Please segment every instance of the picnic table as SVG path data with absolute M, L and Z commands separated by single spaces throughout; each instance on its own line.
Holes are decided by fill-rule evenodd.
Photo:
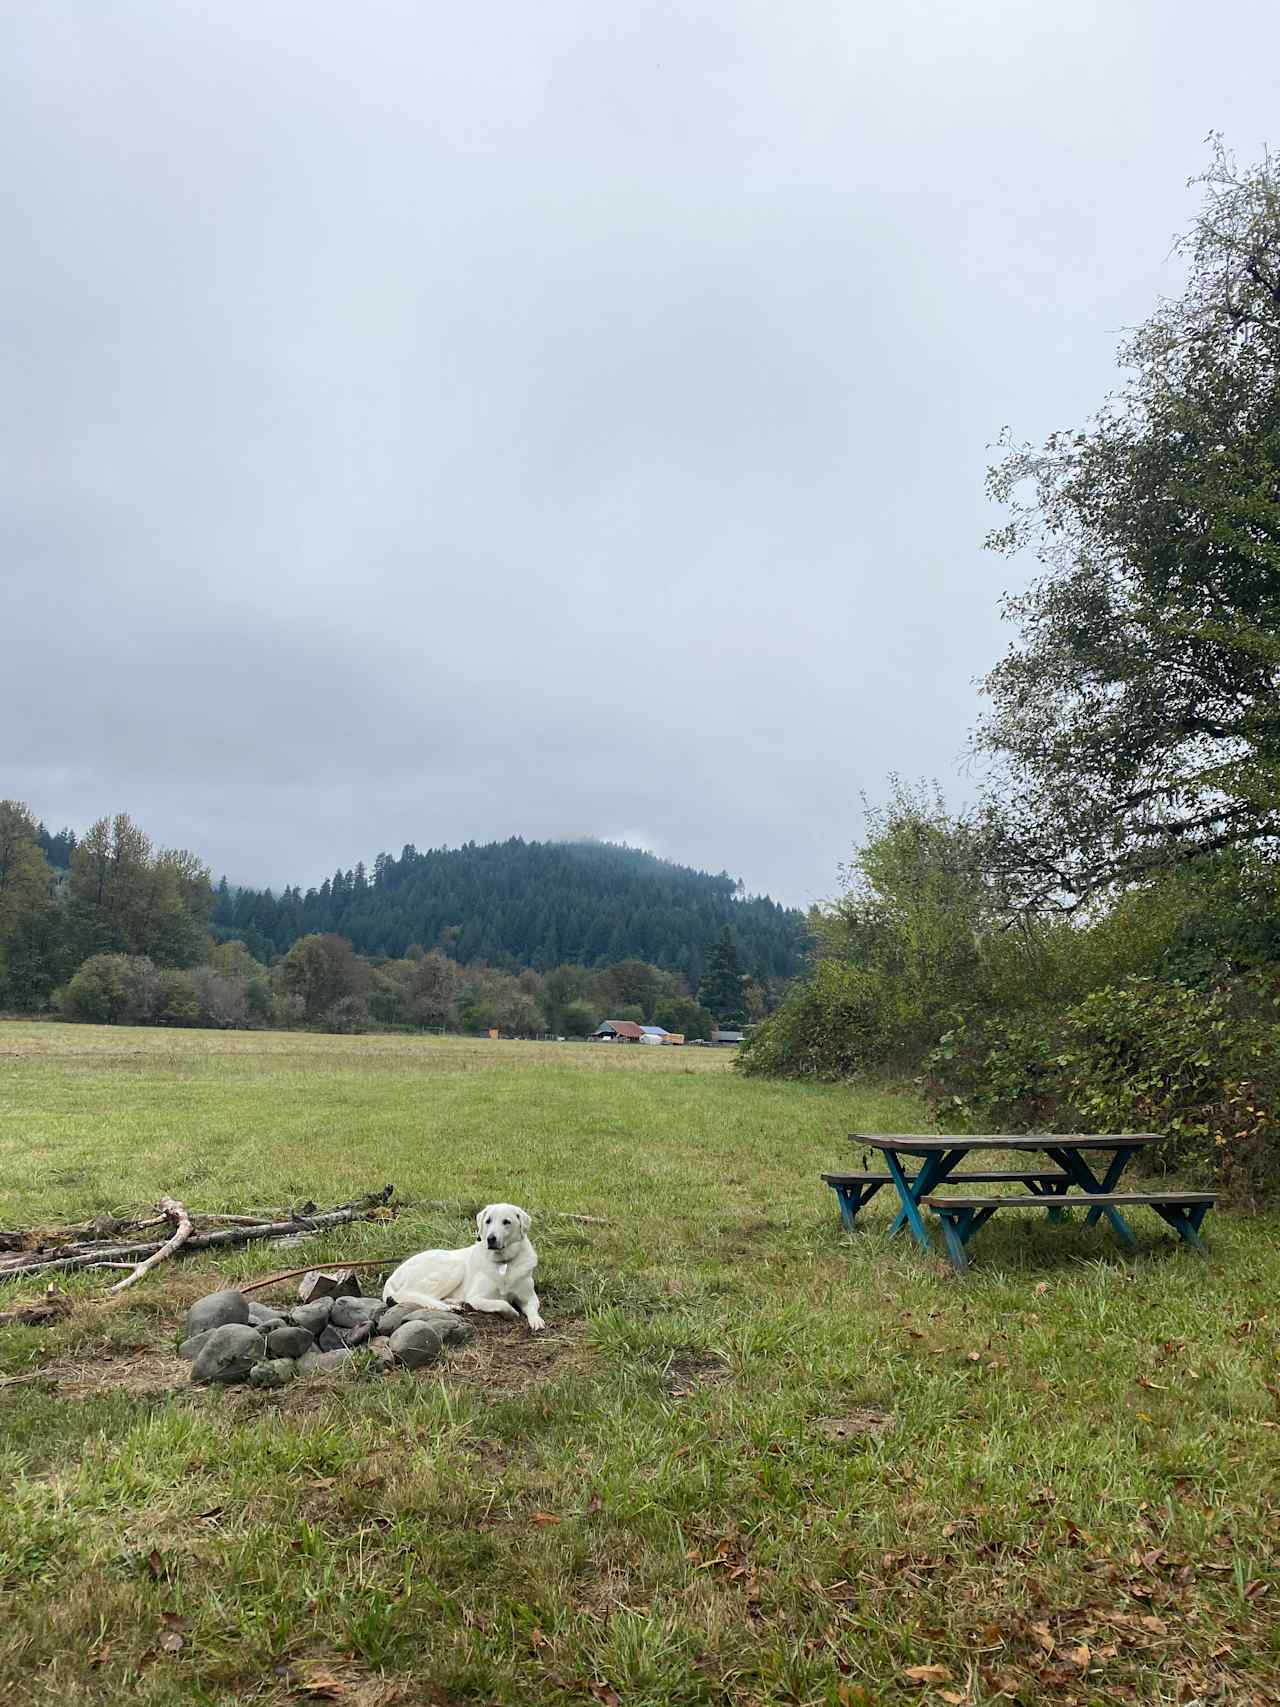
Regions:
M 1213 1194 L 1183 1192 L 1117 1192 L 1116 1187 L 1131 1158 L 1160 1140 L 1156 1134 L 1086 1135 L 1067 1134 L 940 1136 L 917 1134 L 870 1135 L 849 1134 L 852 1144 L 882 1152 L 887 1171 L 823 1174 L 822 1179 L 836 1191 L 844 1224 L 852 1231 L 859 1211 L 882 1187 L 895 1186 L 900 1205 L 889 1236 L 909 1230 L 923 1250 L 931 1247 L 921 1208 L 922 1204 L 939 1217 L 952 1264 L 959 1270 L 969 1266 L 965 1246 L 976 1231 L 1001 1208 L 1045 1209 L 1050 1221 L 1060 1221 L 1071 1208 L 1087 1208 L 1086 1225 L 1093 1225 L 1104 1215 L 1121 1241 L 1132 1249 L 1138 1242 L 1122 1210 L 1138 1206 L 1150 1207 L 1190 1245 L 1200 1250 L 1199 1226 L 1216 1199 Z M 1013 1159 L 1045 1156 L 1052 1167 L 1026 1160 L 1008 1169 L 958 1172 L 975 1151 L 998 1151 Z M 939 1189 L 946 1184 L 1020 1184 L 1027 1195 L 949 1195 Z M 919 1158 L 919 1166 L 909 1174 L 902 1159 Z M 1095 1173 L 1093 1159 L 1104 1169 Z

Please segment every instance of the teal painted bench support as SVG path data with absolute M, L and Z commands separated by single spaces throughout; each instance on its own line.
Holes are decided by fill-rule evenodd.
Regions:
M 1174 1230 L 1181 1241 L 1203 1254 L 1200 1228 L 1209 1209 L 1216 1203 L 1216 1194 L 1167 1192 L 1145 1193 L 1101 1193 L 1095 1185 L 1087 1195 L 1047 1197 L 1040 1191 L 1026 1197 L 959 1198 L 929 1197 L 926 1205 L 940 1220 L 951 1263 L 960 1273 L 970 1267 L 966 1248 L 971 1238 L 999 1209 L 1049 1207 L 1064 1209 L 1089 1206 L 1090 1217 L 1105 1214 L 1113 1218 L 1124 1244 L 1136 1246 L 1136 1238 L 1119 1208 L 1149 1207 Z

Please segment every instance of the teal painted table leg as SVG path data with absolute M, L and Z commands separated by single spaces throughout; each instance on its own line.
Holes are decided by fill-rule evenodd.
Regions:
M 959 1272 L 965 1272 L 969 1266 L 965 1242 L 965 1234 L 958 1222 L 970 1212 L 938 1210 L 950 1260 L 954 1268 Z
M 1156 1211 L 1178 1234 L 1180 1239 L 1201 1254 L 1205 1254 L 1205 1248 L 1199 1234 L 1199 1229 L 1207 1209 L 1207 1205 L 1194 1205 L 1190 1207 L 1151 1205 Z
M 1030 1194 L 1038 1196 L 1049 1196 L 1054 1194 L 1055 1188 L 1044 1184 L 1038 1177 L 1028 1177 L 1024 1182 Z M 1059 1223 L 1065 1219 L 1068 1212 L 1057 1206 L 1047 1208 L 1047 1218 L 1050 1223 Z
M 920 1247 L 926 1251 L 930 1249 L 929 1238 L 919 1211 L 917 1191 L 922 1195 L 923 1191 L 931 1188 L 928 1178 L 935 1157 L 930 1156 L 914 1180 L 909 1181 L 904 1174 L 895 1152 L 885 1151 L 886 1164 L 898 1188 L 902 1208 L 890 1231 L 890 1237 L 895 1236 L 903 1224 L 908 1226 Z
M 908 1180 L 898 1165 L 895 1169 L 896 1156 L 886 1151 L 886 1161 L 898 1184 L 903 1205 L 890 1230 L 890 1237 L 894 1237 L 908 1225 L 916 1232 L 915 1224 L 910 1220 L 908 1203 L 918 1206 L 925 1196 L 945 1181 L 967 1154 L 965 1150 L 958 1149 L 953 1151 L 929 1154 L 914 1179 Z M 928 1248 L 927 1233 L 922 1243 Z M 920 1220 L 917 1206 L 915 1219 Z
M 1091 1171 L 1079 1151 L 1063 1147 L 1047 1148 L 1047 1152 L 1085 1193 L 1098 1194 L 1106 1189 Z M 1105 1214 L 1117 1236 L 1130 1248 L 1137 1249 L 1137 1239 L 1124 1216 L 1113 1206 L 1099 1206 L 1089 1210 L 1090 1216 Z M 1108 1175 L 1114 1169 L 1114 1161 Z
M 891 1183 L 886 1175 L 885 1181 L 865 1182 L 855 1185 L 846 1184 L 833 1186 L 836 1193 L 842 1222 L 846 1231 L 852 1232 L 856 1230 L 856 1216 L 883 1184 Z
M 1123 1146 L 1118 1148 L 1101 1183 L 1100 1190 L 1105 1193 L 1113 1192 L 1134 1150 L 1135 1146 Z M 1094 1226 L 1103 1212 L 1097 1207 L 1090 1209 L 1086 1217 L 1086 1226 Z

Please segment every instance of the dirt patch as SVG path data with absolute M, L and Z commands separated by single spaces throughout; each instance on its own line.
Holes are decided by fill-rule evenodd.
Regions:
M 523 1326 L 481 1314 L 468 1314 L 465 1319 L 476 1331 L 468 1345 L 448 1351 L 436 1370 L 447 1383 L 466 1385 L 468 1389 L 502 1399 L 543 1385 L 560 1375 L 585 1366 L 590 1355 L 585 1345 L 585 1324 L 576 1322 L 530 1334 Z
M 672 1353 L 660 1373 L 660 1385 L 664 1393 L 673 1398 L 686 1397 L 701 1388 L 728 1378 L 730 1371 L 727 1361 L 716 1353 L 690 1349 Z
M 875 1406 L 856 1407 L 846 1415 L 817 1419 L 813 1426 L 821 1434 L 834 1443 L 846 1443 L 886 1434 L 894 1425 L 895 1419 L 891 1413 Z
M 45 1366 L 28 1384 L 33 1387 L 51 1386 L 61 1393 L 78 1397 L 111 1390 L 118 1390 L 141 1394 L 166 1391 L 189 1384 L 189 1366 L 170 1351 L 147 1347 L 118 1350 L 94 1350 L 88 1347 L 77 1354 L 65 1356 Z
M 569 1370 L 586 1366 L 585 1324 L 572 1323 L 534 1335 L 520 1325 L 477 1314 L 466 1315 L 475 1335 L 466 1346 L 448 1349 L 442 1361 L 425 1374 L 497 1399 L 509 1397 L 544 1385 Z M 190 1365 L 165 1346 L 109 1347 L 86 1345 L 18 1378 L 24 1386 L 50 1388 L 75 1397 L 112 1390 L 136 1393 L 191 1392 Z M 285 1409 L 308 1409 L 323 1402 L 336 1388 L 356 1378 L 402 1380 L 408 1378 L 406 1370 L 375 1373 L 362 1364 L 355 1369 L 319 1373 L 296 1380 L 272 1398 Z M 227 1390 L 215 1388 L 208 1390 L 226 1402 Z M 263 1396 L 245 1394 L 256 1409 Z

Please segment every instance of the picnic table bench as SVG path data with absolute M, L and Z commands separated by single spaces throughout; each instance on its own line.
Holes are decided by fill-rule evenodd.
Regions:
M 1105 1216 L 1120 1239 L 1132 1249 L 1138 1242 L 1122 1210 L 1138 1206 L 1151 1207 L 1191 1247 L 1200 1250 L 1199 1227 L 1216 1200 L 1215 1194 L 1179 1192 L 1116 1192 L 1120 1176 L 1133 1156 L 1159 1140 L 1157 1134 L 1085 1135 L 1074 1134 L 939 1136 L 916 1134 L 871 1135 L 854 1133 L 849 1142 L 883 1153 L 888 1172 L 841 1172 L 820 1176 L 836 1192 L 844 1226 L 853 1231 L 859 1211 L 885 1185 L 895 1186 L 901 1206 L 889 1232 L 892 1237 L 908 1228 L 924 1250 L 931 1246 L 921 1211 L 922 1203 L 939 1218 L 952 1264 L 961 1271 L 969 1265 L 965 1247 L 975 1232 L 1001 1208 L 1045 1209 L 1050 1221 L 1060 1221 L 1069 1209 L 1085 1207 L 1087 1226 Z M 1052 1168 L 1030 1162 L 1003 1170 L 959 1171 L 974 1151 L 999 1151 L 1009 1156 L 1048 1156 Z M 1028 1195 L 941 1196 L 943 1184 L 999 1184 L 1022 1183 Z M 1112 1158 L 1100 1177 L 1087 1158 L 1095 1153 Z M 919 1158 L 919 1167 L 908 1175 L 902 1157 Z

